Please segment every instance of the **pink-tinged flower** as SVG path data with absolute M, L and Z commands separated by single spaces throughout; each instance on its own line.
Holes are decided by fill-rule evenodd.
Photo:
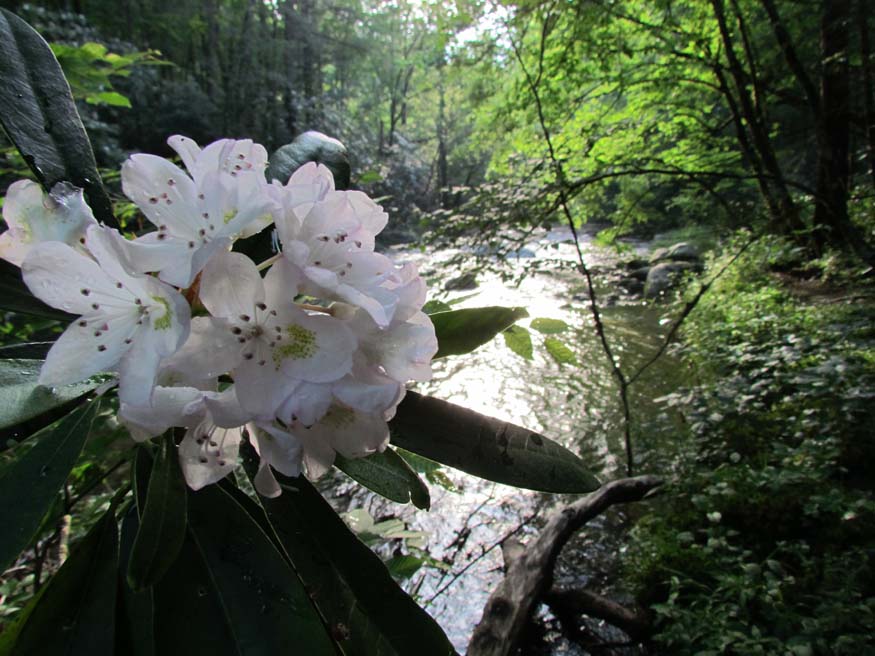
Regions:
M 201 151 L 193 141 L 180 137 L 171 137 L 169 143 L 180 153 L 192 177 L 164 158 L 146 154 L 133 155 L 122 167 L 122 185 L 125 193 L 158 229 L 131 242 L 128 246 L 133 263 L 142 271 L 156 271 L 161 279 L 178 287 L 187 287 L 214 254 L 227 249 L 235 238 L 254 234 L 271 222 L 274 203 L 267 193 L 263 170 L 266 160 L 264 148 L 249 141 L 224 140 L 211 144 Z
M 375 237 L 385 226 L 388 218 L 383 209 L 360 191 L 335 191 L 330 173 L 326 167 L 310 163 L 297 170 L 283 188 L 274 182 L 270 190 L 278 204 L 275 222 L 286 260 L 301 272 L 301 289 L 303 293 L 327 299 L 343 301 L 366 309 L 378 324 L 386 325 L 392 320 L 398 301 L 398 293 L 394 291 L 401 283 L 400 272 L 387 257 L 374 252 Z
M 9 229 L 0 236 L 0 257 L 19 267 L 33 247 L 40 243 L 54 241 L 76 246 L 84 236 L 89 226 L 97 224 L 90 207 L 84 199 L 82 190 L 65 183 L 58 183 L 47 196 L 39 185 L 30 180 L 20 180 L 9 186 L 3 205 L 3 217 Z
M 189 331 L 190 309 L 183 297 L 176 291 L 152 277 L 133 273 L 122 244 L 123 238 L 113 230 L 95 225 L 88 229 L 85 244 L 93 259 L 60 242 L 44 242 L 34 247 L 22 263 L 23 279 L 33 294 L 50 306 L 82 316 L 69 326 L 50 350 L 39 378 L 40 384 L 51 386 L 76 382 L 102 371 L 119 370 L 120 400 L 139 405 L 148 404 L 161 360 L 174 353 L 185 342 Z
M 340 379 L 350 371 L 357 340 L 345 322 L 325 314 L 311 314 L 292 302 L 298 291 L 298 279 L 288 263 L 279 260 L 262 280 L 254 264 L 244 255 L 232 252 L 219 255 L 204 269 L 200 290 L 200 300 L 212 316 L 195 320 L 191 339 L 184 350 L 190 357 L 191 369 L 209 375 L 231 371 L 241 405 L 255 416 L 272 419 L 278 406 L 287 396 L 289 391 L 301 383 L 326 383 Z
M 347 458 L 360 458 L 385 449 L 389 441 L 389 430 L 387 422 L 382 416 L 364 413 L 334 402 L 319 421 L 312 425 L 306 425 L 297 419 L 287 427 L 257 423 L 255 446 L 261 458 L 256 486 L 259 492 L 266 496 L 277 496 L 281 491 L 272 473 L 271 468 L 288 476 L 298 476 L 303 468 L 310 479 L 317 479 L 332 467 L 338 453 Z

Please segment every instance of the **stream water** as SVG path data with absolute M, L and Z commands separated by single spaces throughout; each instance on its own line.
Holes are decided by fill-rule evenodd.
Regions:
M 573 351 L 579 365 L 559 365 L 543 347 L 544 336 L 533 330 L 534 360 L 528 361 L 513 353 L 500 337 L 465 356 L 451 357 L 435 362 L 433 380 L 416 390 L 536 430 L 579 454 L 604 481 L 625 474 L 622 415 L 617 384 L 595 333 L 582 277 L 566 264 L 577 260 L 569 230 L 556 229 L 522 249 L 509 268 L 528 267 L 530 272 L 517 287 L 505 282 L 497 275 L 478 273 L 478 288 L 470 291 L 441 292 L 444 282 L 460 272 L 446 267 L 454 252 L 449 250 L 427 255 L 401 247 L 393 249 L 396 262 L 415 261 L 430 280 L 431 297 L 450 302 L 461 299 L 454 307 L 497 305 L 526 307 L 531 317 L 519 323 L 527 327 L 533 318 L 562 319 L 570 328 L 557 336 Z M 535 534 L 553 509 L 573 501 L 573 497 L 532 492 L 492 483 L 449 468 L 443 469 L 455 490 L 431 484 L 432 508 L 427 512 L 381 499 L 339 473 L 319 484 L 341 511 L 364 509 L 377 520 L 400 517 L 411 531 L 424 532 L 425 549 L 432 558 L 446 563 L 446 568 L 422 566 L 405 584 L 441 625 L 462 654 L 489 594 L 502 576 L 500 542 L 511 532 L 523 539 Z M 580 242 L 588 265 L 595 270 L 607 335 L 624 371 L 631 374 L 657 350 L 672 318 L 668 306 L 617 293 L 618 253 L 593 244 L 592 233 L 583 232 Z M 667 355 L 652 365 L 630 390 L 636 473 L 663 473 L 673 449 L 673 420 L 655 400 L 677 388 L 685 376 L 677 360 Z M 594 521 L 567 544 L 556 570 L 557 583 L 602 589 L 609 583 L 629 511 L 613 511 Z M 554 633 L 545 654 L 581 654 Z M 646 255 L 650 245 L 646 242 L 629 242 L 631 254 Z

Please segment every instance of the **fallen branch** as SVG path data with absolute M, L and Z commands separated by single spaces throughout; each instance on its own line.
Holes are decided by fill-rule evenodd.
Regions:
M 651 630 L 651 619 L 645 612 L 628 608 L 610 599 L 585 589 L 563 589 L 554 587 L 545 594 L 543 599 L 567 630 L 574 631 L 582 615 L 603 620 L 620 629 L 636 642 L 646 638 Z
M 537 604 L 552 587 L 552 575 L 555 562 L 563 546 L 578 529 L 613 505 L 640 500 L 661 484 L 661 480 L 653 476 L 641 476 L 612 481 L 555 514 L 535 541 L 524 549 L 512 542 L 504 549 L 506 559 L 510 563 L 504 579 L 491 595 L 485 606 L 482 619 L 475 628 L 467 652 L 468 656 L 506 656 L 513 653 L 523 629 Z

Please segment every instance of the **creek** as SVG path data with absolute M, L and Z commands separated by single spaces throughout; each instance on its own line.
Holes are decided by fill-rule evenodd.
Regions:
M 458 251 L 446 250 L 426 255 L 406 247 L 391 248 L 395 262 L 414 261 L 429 281 L 430 299 L 437 298 L 460 308 L 497 305 L 526 307 L 530 317 L 518 323 L 527 328 L 534 318 L 562 319 L 569 328 L 553 336 L 560 339 L 572 350 L 578 365 L 559 365 L 543 346 L 545 336 L 531 329 L 535 355 L 528 361 L 512 352 L 500 336 L 470 354 L 435 361 L 433 379 L 416 390 L 540 432 L 577 453 L 603 481 L 625 475 L 622 412 L 617 384 L 595 332 L 583 279 L 572 266 L 577 257 L 569 229 L 555 229 L 523 249 L 507 265 L 512 272 L 528 271 L 517 287 L 496 274 L 478 273 L 476 290 L 443 292 L 444 282 L 461 273 L 447 264 Z M 492 483 L 450 468 L 442 468 L 455 490 L 430 483 L 432 506 L 428 512 L 386 501 L 336 471 L 319 483 L 340 512 L 363 508 L 375 519 L 401 518 L 411 532 L 421 532 L 426 552 L 447 567 L 423 566 L 404 585 L 436 619 L 462 654 L 491 590 L 502 577 L 501 540 L 512 532 L 524 540 L 536 534 L 552 511 L 574 500 L 574 496 L 539 493 Z M 625 373 L 631 374 L 652 356 L 659 347 L 674 317 L 670 305 L 650 302 L 618 292 L 623 258 L 615 250 L 595 245 L 593 231 L 584 231 L 579 238 L 587 265 L 594 270 L 606 334 Z M 677 389 L 686 376 L 681 364 L 669 352 L 648 369 L 630 389 L 635 472 L 664 474 L 676 449 L 676 419 L 656 399 Z M 613 587 L 619 550 L 634 507 L 605 513 L 576 535 L 565 548 L 555 571 L 557 583 L 622 593 Z M 553 630 L 549 615 L 543 611 L 548 629 L 546 654 L 581 654 Z M 644 241 L 630 241 L 624 258 L 646 256 L 652 244 Z M 384 544 L 380 553 L 389 557 L 399 544 Z

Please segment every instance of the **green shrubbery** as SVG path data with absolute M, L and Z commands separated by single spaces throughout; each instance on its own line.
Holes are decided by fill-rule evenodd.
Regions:
M 656 508 L 636 526 L 627 569 L 641 602 L 654 609 L 657 619 L 656 642 L 673 654 L 865 654 L 875 649 L 875 500 L 873 496 L 875 441 L 875 307 L 858 286 L 852 291 L 805 282 L 810 298 L 802 302 L 791 290 L 799 276 L 778 274 L 796 268 L 794 251 L 781 242 L 761 240 L 748 249 L 704 298 L 686 327 L 687 356 L 700 380 L 664 401 L 686 419 L 690 445 L 677 464 L 677 478 Z M 853 266 L 832 256 L 808 266 L 807 276 L 822 274 L 827 265 L 833 279 L 848 280 L 854 276 Z M 717 271 L 731 255 L 721 255 L 710 264 Z M 725 249 L 730 254 L 738 249 L 738 242 Z

